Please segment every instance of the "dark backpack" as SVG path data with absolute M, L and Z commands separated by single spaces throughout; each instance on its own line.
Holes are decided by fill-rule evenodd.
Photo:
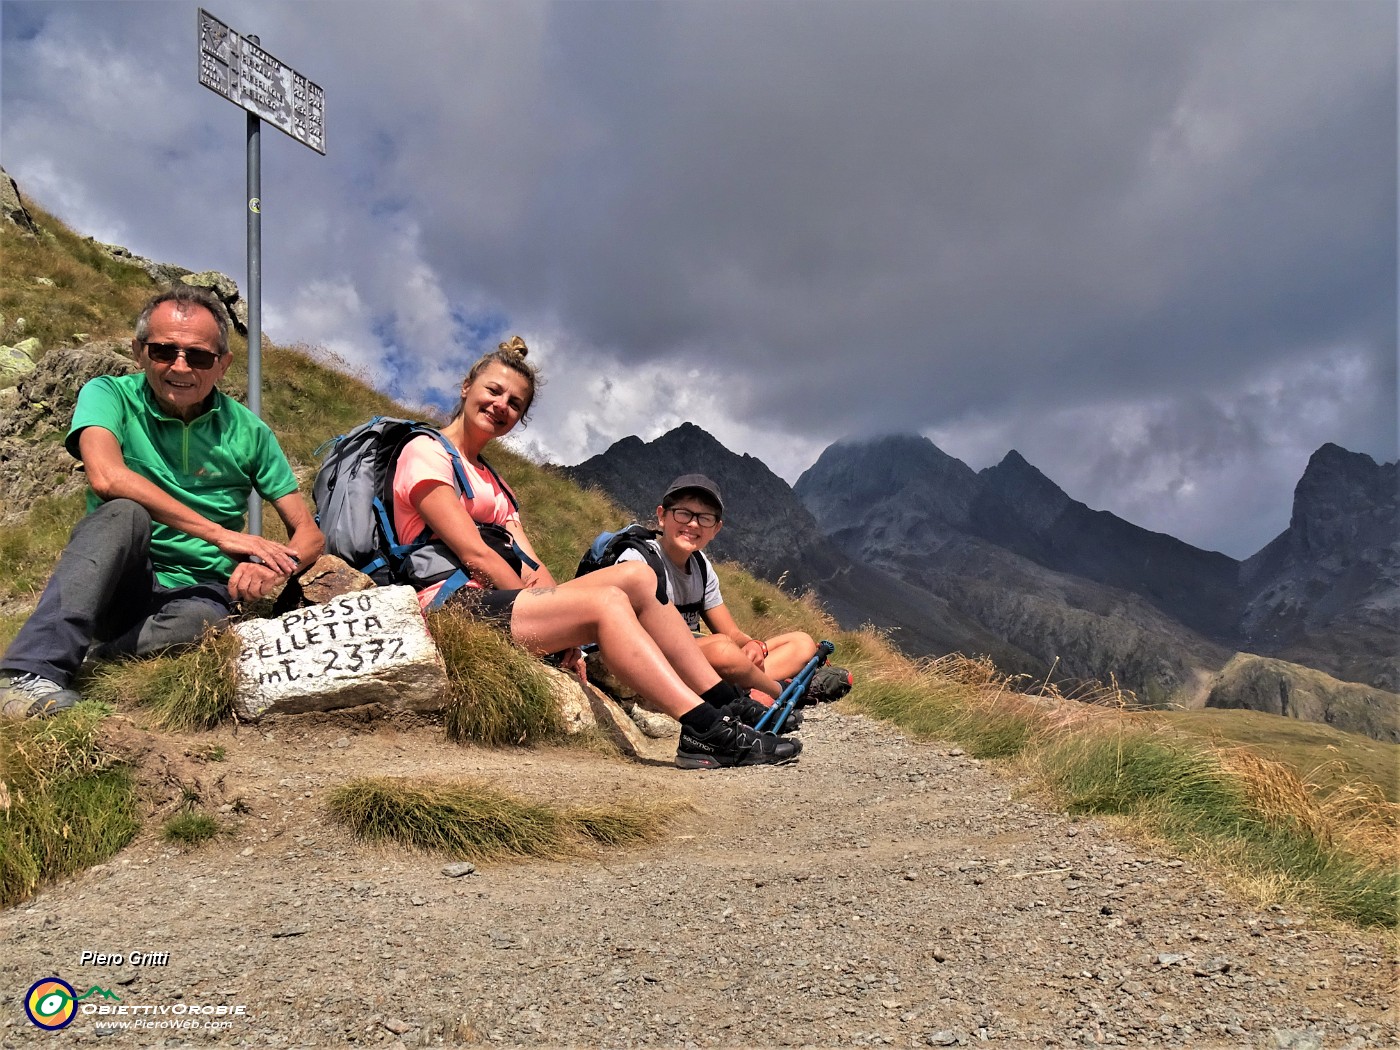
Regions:
M 627 550 L 634 550 L 641 554 L 656 575 L 658 581 L 656 597 L 663 604 L 669 603 L 666 570 L 662 554 L 648 542 L 659 534 L 655 530 L 633 522 L 621 530 L 600 533 L 580 560 L 575 578 L 616 563 L 621 554 Z M 702 598 L 696 602 L 677 605 L 678 610 L 686 616 L 703 611 L 703 595 L 708 583 L 708 569 L 704 558 L 695 553 L 690 560 L 699 569 Z
M 321 445 L 316 454 L 326 453 L 313 485 L 317 522 L 325 538 L 327 553 L 337 556 L 381 584 L 403 583 L 420 590 L 439 582 L 445 582 L 432 603 L 435 608 L 468 582 L 469 573 L 446 544 L 434 539 L 428 527 L 410 543 L 398 543 L 392 521 L 393 481 L 398 458 L 408 441 L 422 434 L 438 439 L 452 460 L 454 482 L 459 494 L 470 498 L 473 491 L 455 447 L 432 425 L 417 421 L 379 416 Z M 537 567 L 501 525 L 477 523 L 483 539 L 517 571 L 525 564 Z M 482 461 L 515 507 L 514 494 L 489 464 Z

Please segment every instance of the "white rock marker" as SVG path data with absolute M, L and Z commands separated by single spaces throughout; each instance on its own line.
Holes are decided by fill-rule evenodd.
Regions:
M 295 713 L 330 710 L 376 702 L 397 710 L 434 711 L 444 706 L 447 684 L 442 661 L 428 632 L 413 588 L 393 585 L 342 595 L 323 605 L 296 610 L 274 619 L 245 621 L 234 628 L 241 640 L 238 692 L 235 704 L 239 717 L 254 721 L 268 713 Z

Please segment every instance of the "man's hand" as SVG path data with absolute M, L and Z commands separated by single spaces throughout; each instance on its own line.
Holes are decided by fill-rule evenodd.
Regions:
M 228 586 L 231 597 L 236 601 L 251 601 L 259 599 L 270 593 L 287 580 L 291 573 L 278 572 L 267 565 L 262 565 L 251 562 L 241 562 L 235 568 L 229 579 Z
M 220 551 L 235 558 L 244 559 L 255 557 L 261 560 L 264 566 L 285 578 L 296 572 L 300 566 L 295 551 L 289 546 L 256 535 L 224 529 L 214 542 Z M 229 585 L 239 575 L 236 569 Z M 243 568 L 247 565 L 246 561 L 239 568 Z
M 760 670 L 764 669 L 765 662 L 768 652 L 766 644 L 758 639 L 750 639 L 740 648 L 744 655 Z

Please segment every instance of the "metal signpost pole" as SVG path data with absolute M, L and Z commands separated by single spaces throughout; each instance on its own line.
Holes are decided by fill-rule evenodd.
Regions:
M 247 112 L 247 302 L 248 306 L 247 371 L 248 383 L 247 406 L 257 417 L 262 418 L 261 394 L 262 384 L 261 338 L 261 238 L 260 143 L 261 120 L 254 112 Z M 260 535 L 262 531 L 262 499 L 255 490 L 249 494 L 248 527 L 251 534 Z M 257 34 L 246 37 L 254 44 L 261 43 Z
M 324 93 L 319 86 L 263 50 L 257 35 L 242 36 L 201 8 L 197 15 L 199 82 L 247 111 L 247 202 L 248 408 L 261 417 L 261 232 L 260 133 L 262 122 L 267 122 L 321 154 L 325 154 Z M 249 499 L 249 528 L 254 534 L 262 531 L 262 501 L 255 491 Z

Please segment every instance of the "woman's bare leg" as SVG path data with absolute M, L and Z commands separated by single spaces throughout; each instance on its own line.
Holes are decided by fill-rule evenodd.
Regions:
M 643 697 L 678 719 L 703 701 L 685 681 L 638 620 L 628 595 L 619 588 L 605 585 L 586 588 L 560 588 L 522 591 L 515 601 L 511 619 L 511 633 L 514 640 L 531 651 L 542 654 L 596 642 L 614 674 Z
M 719 683 L 722 678 L 705 657 L 684 619 L 672 604 L 661 604 L 655 597 L 656 576 L 646 563 L 629 561 L 615 564 L 560 585 L 561 592 L 587 592 L 599 587 L 620 589 L 628 598 L 636 618 L 686 685 L 698 695 Z M 613 667 L 612 657 L 605 651 L 609 667 Z

